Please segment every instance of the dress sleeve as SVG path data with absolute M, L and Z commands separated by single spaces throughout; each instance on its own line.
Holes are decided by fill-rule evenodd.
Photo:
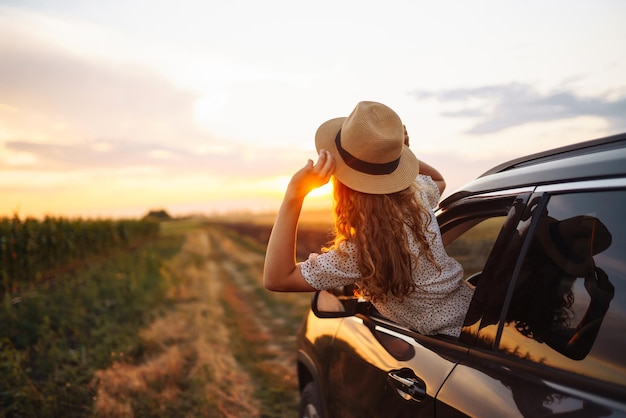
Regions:
M 422 199 L 429 204 L 431 208 L 437 207 L 440 198 L 440 194 L 439 189 L 434 181 L 430 176 L 419 174 L 416 180 Z
M 354 254 L 354 248 L 347 245 L 348 251 L 340 253 L 334 250 L 320 254 L 313 253 L 309 255 L 309 258 L 300 265 L 302 274 L 306 282 L 314 288 L 318 290 L 330 289 L 355 283 L 360 277 L 360 275 Z

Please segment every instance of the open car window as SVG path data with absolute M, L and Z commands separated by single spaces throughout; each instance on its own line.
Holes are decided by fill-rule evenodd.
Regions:
M 461 223 L 449 230 L 445 237 L 444 242 L 450 241 L 445 246 L 447 253 L 456 260 L 463 266 L 464 274 L 465 279 L 472 278 L 477 281 L 477 274 L 482 272 L 490 253 L 506 219 L 506 215 L 484 218 L 470 219 L 465 222 Z
M 484 271 L 498 239 L 505 244 L 507 239 L 501 235 L 505 224 L 510 225 L 515 223 L 519 213 L 525 205 L 530 194 L 529 190 L 516 190 L 511 192 L 504 192 L 500 195 L 491 195 L 487 197 L 472 197 L 439 214 L 438 219 L 440 226 L 444 245 L 448 254 L 455 259 L 463 266 L 465 278 L 476 282 L 480 273 Z

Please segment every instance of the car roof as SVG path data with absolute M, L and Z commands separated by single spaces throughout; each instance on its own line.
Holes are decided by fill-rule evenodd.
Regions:
M 560 183 L 570 181 L 622 177 L 626 175 L 626 132 L 615 135 L 578 143 L 529 155 L 509 161 L 494 167 L 456 191 L 441 202 L 440 206 L 444 207 L 462 198 L 479 193 L 529 186 Z

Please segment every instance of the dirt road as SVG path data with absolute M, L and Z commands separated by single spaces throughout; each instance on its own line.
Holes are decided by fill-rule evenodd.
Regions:
M 298 398 L 295 370 L 295 333 L 299 322 L 309 303 L 310 294 L 272 294 L 262 289 L 261 280 L 264 247 L 218 225 L 189 232 L 179 254 L 170 260 L 162 272 L 170 283 L 169 296 L 174 306 L 155 319 L 141 334 L 144 353 L 140 358 L 129 361 L 122 352 L 111 368 L 97 372 L 97 385 L 96 411 L 99 416 L 131 417 L 135 416 L 204 417 L 292 417 L 296 414 Z

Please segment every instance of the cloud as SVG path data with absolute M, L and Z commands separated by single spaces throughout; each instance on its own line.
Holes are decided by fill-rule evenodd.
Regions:
M 202 125 L 198 119 L 198 104 L 211 104 L 220 98 L 205 92 L 200 94 L 182 88 L 153 69 L 113 56 L 90 55 L 53 42 L 44 42 L 38 37 L 21 31 L 17 37 L 0 37 L 0 136 L 0 169 L 39 172 L 80 172 L 91 169 L 113 170 L 147 166 L 151 173 L 166 173 L 170 175 L 211 175 L 217 178 L 240 179 L 281 175 L 299 168 L 309 156 L 299 148 L 285 143 L 263 148 L 218 137 L 207 124 Z
M 0 53 L 2 60 L 0 67 L 0 101 L 3 109 L 12 109 L 11 113 L 4 112 L 4 124 L 13 132 L 19 132 L 26 136 L 38 128 L 37 137 L 55 130 L 62 130 L 65 137 L 91 139 L 99 137 L 111 137 L 164 143 L 176 141 L 181 142 L 208 141 L 207 134 L 196 127 L 193 118 L 193 106 L 198 95 L 180 88 L 154 71 L 135 64 L 92 57 L 79 56 L 56 44 L 43 44 L 37 39 L 21 38 L 16 42 L 0 41 Z
M 593 96 L 583 96 L 566 89 L 561 89 L 543 93 L 526 84 L 512 83 L 511 84 L 488 86 L 473 88 L 432 91 L 419 90 L 412 93 L 417 99 L 433 99 L 446 103 L 461 104 L 457 110 L 441 112 L 442 116 L 457 118 L 477 118 L 481 120 L 468 130 L 468 134 L 489 134 L 513 127 L 533 122 L 542 122 L 567 119 L 582 116 L 594 116 L 604 119 L 617 131 L 626 130 L 626 95 L 620 95 L 616 100 L 608 94 Z
M 254 151 L 253 155 L 243 147 L 232 147 L 210 152 L 198 152 L 181 147 L 128 141 L 96 141 L 73 144 L 58 144 L 40 143 L 35 141 L 13 140 L 5 143 L 5 148 L 17 155 L 27 155 L 31 157 L 17 165 L 0 158 L 0 171 L 4 169 L 16 169 L 38 171 L 61 171 L 68 172 L 85 170 L 112 169 L 122 169 L 128 167 L 148 167 L 165 174 L 169 173 L 179 175 L 185 174 L 212 175 L 218 177 L 238 178 L 245 179 L 258 173 L 264 176 L 278 176 L 297 168 L 299 164 L 304 165 L 307 158 L 304 151 L 296 152 L 292 150 L 267 148 Z

